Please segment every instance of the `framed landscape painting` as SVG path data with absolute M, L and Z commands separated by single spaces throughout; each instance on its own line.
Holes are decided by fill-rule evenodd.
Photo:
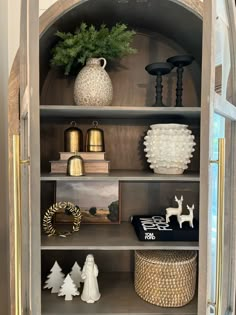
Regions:
M 56 187 L 56 202 L 63 201 L 69 201 L 76 205 L 78 205 L 82 213 L 82 223 L 101 224 L 115 224 L 120 223 L 119 190 L 119 181 L 105 182 L 74 182 L 57 182 Z M 63 212 L 56 214 L 55 223 L 70 223 L 73 221 L 73 217 Z

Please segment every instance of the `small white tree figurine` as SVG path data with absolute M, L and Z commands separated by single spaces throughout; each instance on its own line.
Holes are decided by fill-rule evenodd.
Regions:
M 82 279 L 84 279 L 84 285 L 83 292 L 81 296 L 82 300 L 88 303 L 94 303 L 94 302 L 99 300 L 101 296 L 100 292 L 99 291 L 97 279 L 98 273 L 98 269 L 96 264 L 95 264 L 93 255 L 89 254 L 90 255 L 87 255 L 85 263 L 82 272 Z
M 194 203 L 191 207 L 187 205 L 187 209 L 189 210 L 189 215 L 180 215 L 179 219 L 179 223 L 181 230 L 182 228 L 182 223 L 185 222 L 189 222 L 189 224 L 193 229 L 194 225 L 193 227 L 193 221 L 194 215 L 193 217 Z
M 61 286 L 64 280 L 65 275 L 60 271 L 62 270 L 57 262 L 56 260 L 53 266 L 50 271 L 52 272 L 47 276 L 47 279 L 45 283 L 44 288 L 51 289 L 51 293 L 58 293 Z
M 80 288 L 80 283 L 84 281 L 83 280 L 81 276 L 81 267 L 77 264 L 79 263 L 75 262 L 70 273 L 70 275 L 73 281 L 77 287 L 78 288 Z
M 60 289 L 58 296 L 65 296 L 65 300 L 67 301 L 71 301 L 73 298 L 73 296 L 78 296 L 80 294 L 75 284 L 71 278 L 69 274 L 68 274 L 63 283 Z

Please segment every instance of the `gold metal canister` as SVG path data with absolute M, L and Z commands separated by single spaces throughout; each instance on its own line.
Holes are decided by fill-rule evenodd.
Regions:
M 84 166 L 84 162 L 82 158 L 76 153 L 75 154 L 75 155 L 69 158 L 67 162 L 67 175 L 72 176 L 81 176 L 85 175 Z
M 93 127 L 89 129 L 88 129 L 86 137 L 86 151 L 89 152 L 105 152 L 104 133 L 102 129 L 98 128 L 98 122 L 96 121 L 93 122 Z
M 64 146 L 65 152 L 82 152 L 83 150 L 83 135 L 81 130 L 77 127 L 76 128 L 76 123 L 77 122 L 73 121 L 69 124 L 71 124 L 71 127 L 67 128 L 64 133 Z

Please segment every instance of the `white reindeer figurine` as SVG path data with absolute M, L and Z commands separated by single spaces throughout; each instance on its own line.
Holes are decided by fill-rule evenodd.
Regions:
M 182 228 L 182 223 L 185 222 L 189 222 L 189 224 L 192 228 L 194 227 L 193 224 L 193 217 L 194 203 L 190 208 L 187 204 L 187 208 L 189 211 L 189 215 L 180 215 L 179 219 L 179 223 L 181 230 Z
M 173 207 L 166 208 L 166 223 L 169 223 L 170 221 L 170 219 L 169 218 L 174 215 L 177 216 L 178 222 L 179 220 L 179 218 L 182 212 L 182 205 L 183 201 L 183 197 L 182 195 L 180 199 L 178 199 L 175 195 L 175 200 L 178 204 L 178 208 L 171 208 Z

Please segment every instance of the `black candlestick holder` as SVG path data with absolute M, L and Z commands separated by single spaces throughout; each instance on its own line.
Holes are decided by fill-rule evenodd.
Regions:
M 189 65 L 193 62 L 194 58 L 193 56 L 189 55 L 182 55 L 178 56 L 174 56 L 167 59 L 167 62 L 171 63 L 174 66 L 172 67 L 177 67 L 177 79 L 176 98 L 176 107 L 181 107 L 183 106 L 182 102 L 183 88 L 183 77 L 184 67 Z
M 167 74 L 170 73 L 174 66 L 170 63 L 167 62 L 163 63 L 157 62 L 159 63 L 153 63 L 146 66 L 145 69 L 150 75 L 155 75 L 156 77 L 156 100 L 155 104 L 151 105 L 156 107 L 159 106 L 166 106 L 163 104 L 162 95 L 163 86 L 162 83 L 162 76 Z

